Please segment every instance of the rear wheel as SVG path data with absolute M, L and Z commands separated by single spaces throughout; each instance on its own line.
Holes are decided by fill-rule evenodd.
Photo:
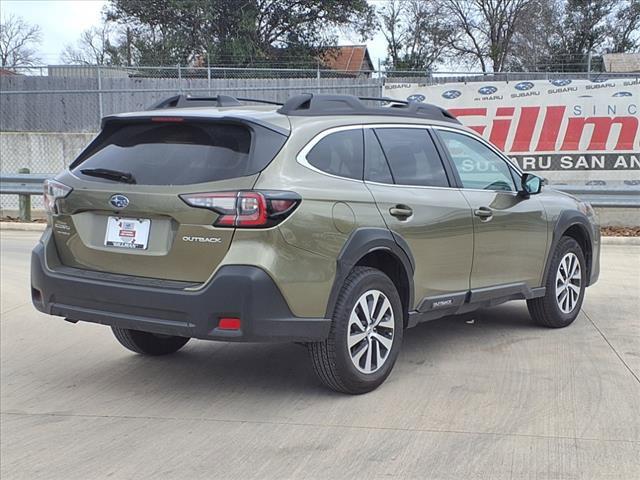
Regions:
M 140 331 L 115 327 L 111 328 L 117 340 L 126 348 L 136 353 L 155 356 L 170 354 L 176 352 L 186 344 L 190 339 L 186 337 L 163 335 Z
M 365 393 L 373 390 L 383 383 L 392 370 L 401 346 L 403 334 L 403 313 L 401 300 L 394 285 L 388 277 L 377 269 L 366 267 L 356 267 L 347 278 L 338 298 L 329 335 L 326 341 L 311 343 L 309 347 L 314 369 L 319 379 L 327 386 L 336 391 L 353 394 Z
M 563 237 L 558 244 L 552 259 L 546 283 L 546 292 L 544 297 L 528 300 L 527 304 L 531 316 L 535 322 L 543 326 L 558 328 L 570 325 L 576 318 L 580 310 L 584 297 L 586 281 L 586 265 L 583 251 L 575 239 L 568 237 Z

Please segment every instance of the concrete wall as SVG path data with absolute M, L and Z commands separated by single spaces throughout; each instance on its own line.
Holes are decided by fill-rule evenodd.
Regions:
M 67 167 L 81 151 L 94 137 L 96 133 L 53 133 L 19 132 L 0 132 L 0 171 L 7 173 L 17 173 L 20 168 L 29 168 L 32 173 L 56 173 Z
M 19 168 L 29 168 L 32 173 L 50 173 L 54 174 L 65 169 L 94 137 L 95 133 L 58 133 L 0 132 L 0 171 L 4 173 L 18 173 Z M 18 197 L 14 195 L 0 195 L 0 210 L 4 211 L 3 215 L 10 215 L 5 210 L 17 209 Z M 32 206 L 37 209 L 42 207 L 41 197 L 35 195 L 32 199 Z

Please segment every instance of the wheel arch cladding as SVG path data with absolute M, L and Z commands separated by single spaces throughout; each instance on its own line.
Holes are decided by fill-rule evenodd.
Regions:
M 327 305 L 326 317 L 331 319 L 339 293 L 346 278 L 355 266 L 368 266 L 379 269 L 389 277 L 397 288 L 403 304 L 405 327 L 408 320 L 408 312 L 413 308 L 414 294 L 413 275 L 415 268 L 415 262 L 407 244 L 402 237 L 383 228 L 361 228 L 354 231 L 346 241 L 337 259 L 336 274 Z
M 593 230 L 591 224 L 584 214 L 576 210 L 566 210 L 561 214 L 556 222 L 553 233 L 552 243 L 550 247 L 546 261 L 543 281 L 546 281 L 549 272 L 551 260 L 554 252 L 561 238 L 565 236 L 573 238 L 582 248 L 586 264 L 586 286 L 590 285 L 593 259 Z

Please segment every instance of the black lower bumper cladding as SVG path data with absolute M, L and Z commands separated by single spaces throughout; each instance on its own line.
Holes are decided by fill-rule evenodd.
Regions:
M 44 243 L 39 243 L 32 252 L 31 272 L 32 300 L 35 307 L 44 313 L 64 317 L 70 321 L 84 321 L 162 334 L 213 340 L 238 341 L 312 341 L 327 338 L 331 321 L 323 318 L 297 317 L 293 315 L 279 289 L 269 275 L 259 267 L 238 265 L 222 266 L 207 284 L 195 290 L 176 288 L 175 282 L 167 282 L 168 287 L 139 285 L 109 281 L 84 275 L 85 271 L 64 267 L 58 270 L 48 267 L 45 258 L 50 258 L 55 252 L 45 255 L 45 248 L 55 248 L 45 234 Z M 219 329 L 220 318 L 239 318 L 241 325 L 239 330 Z

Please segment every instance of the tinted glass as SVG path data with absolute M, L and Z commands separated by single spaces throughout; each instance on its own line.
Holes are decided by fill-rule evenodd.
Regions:
M 364 129 L 365 147 L 365 179 L 375 182 L 393 184 L 393 179 L 388 164 L 376 135 L 372 129 Z
M 460 177 L 464 188 L 515 191 L 511 170 L 505 160 L 488 147 L 479 141 L 467 135 L 441 130 L 439 134 L 449 152 Z
M 344 177 L 362 180 L 363 176 L 363 138 L 361 129 L 355 129 L 342 131 L 330 134 L 319 141 L 311 150 L 306 157 L 309 164 L 327 173 L 339 176 Z
M 246 126 L 200 122 L 186 123 L 155 123 L 147 122 L 107 127 L 101 134 L 96 145 L 85 152 L 72 166 L 74 173 L 82 176 L 81 170 L 100 168 L 130 173 L 138 184 L 159 185 L 180 185 L 207 182 L 251 175 L 259 172 L 270 162 L 286 140 L 284 136 L 258 126 L 253 133 Z M 253 134 L 255 137 L 257 155 L 253 156 L 251 150 Z M 94 181 L 110 182 L 106 179 L 84 176 Z
M 435 146 L 427 131 L 422 129 L 393 128 L 375 129 L 381 144 L 396 184 L 426 186 L 440 186 L 445 187 L 449 185 L 445 171 Z

